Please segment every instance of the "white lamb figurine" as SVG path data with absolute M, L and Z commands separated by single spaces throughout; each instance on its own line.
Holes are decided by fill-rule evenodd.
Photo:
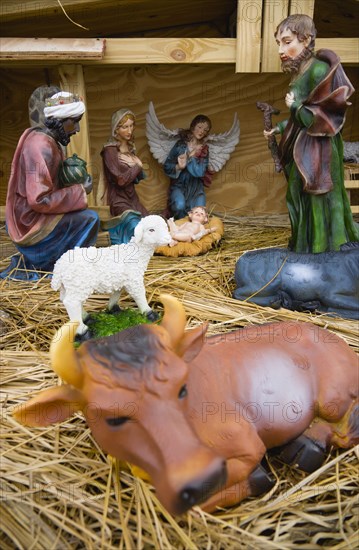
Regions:
M 76 332 L 78 338 L 85 334 L 88 328 L 84 321 L 87 315 L 83 307 L 84 301 L 94 293 L 103 293 L 110 294 L 107 310 L 115 310 L 122 290 L 124 288 L 135 301 L 141 313 L 146 313 L 148 318 L 152 320 L 157 318 L 156 314 L 151 309 L 147 301 L 144 284 L 144 275 L 151 257 L 158 246 L 170 244 L 171 238 L 166 221 L 158 215 L 150 215 L 140 220 L 135 229 L 134 235 L 128 244 L 122 244 L 99 248 L 93 247 L 83 248 L 77 247 L 64 253 L 55 264 L 51 284 L 53 290 L 60 290 L 60 298 L 66 308 L 70 321 L 80 322 Z

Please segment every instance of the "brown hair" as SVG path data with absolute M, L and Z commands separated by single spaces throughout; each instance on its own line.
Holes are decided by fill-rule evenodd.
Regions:
M 206 223 L 208 223 L 208 213 L 206 207 L 202 206 L 198 205 L 200 206 L 194 206 L 188 213 L 188 217 L 189 215 L 190 220 L 192 220 L 192 215 L 194 211 L 194 210 L 199 208 L 204 211 L 204 213 L 206 217 L 204 221 Z
M 306 15 L 298 14 L 293 14 L 285 19 L 278 25 L 274 34 L 275 38 L 277 37 L 277 34 L 282 32 L 286 29 L 289 29 L 292 33 L 296 34 L 299 41 L 303 42 L 309 37 L 311 37 L 311 41 L 308 47 L 310 50 L 314 49 L 315 44 L 315 40 L 317 32 L 312 18 Z
M 131 120 L 134 122 L 135 122 L 135 118 L 134 114 L 130 113 L 126 113 L 120 120 L 118 124 L 117 123 L 117 127 L 122 125 L 130 119 Z
M 120 127 L 124 124 L 129 120 L 132 120 L 135 127 L 136 118 L 134 114 L 132 113 L 126 113 L 119 121 L 116 126 L 115 133 L 116 134 L 119 127 Z M 135 153 L 136 151 L 135 143 L 134 139 L 134 135 L 133 134 L 131 140 L 129 140 L 128 145 L 129 145 L 129 149 L 131 153 Z M 119 149 L 119 144 L 118 147 Z
M 211 130 L 212 124 L 210 119 L 206 115 L 200 114 L 195 116 L 193 120 L 191 121 L 189 129 L 181 129 L 179 133 L 181 138 L 185 141 L 190 141 L 190 140 L 192 136 L 192 132 L 196 125 L 200 123 L 207 123 L 209 127 L 209 131 Z

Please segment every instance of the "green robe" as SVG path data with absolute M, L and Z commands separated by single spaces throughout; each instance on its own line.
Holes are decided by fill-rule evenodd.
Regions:
M 343 126 L 348 99 L 354 90 L 343 70 L 335 53 L 328 50 L 320 50 L 312 59 L 307 69 L 290 83 L 290 91 L 294 92 L 295 100 L 290 109 L 290 119 L 278 124 L 282 137 L 279 147 L 282 165 L 288 182 L 287 203 L 292 231 L 290 247 L 293 251 L 300 253 L 317 253 L 340 249 L 341 244 L 352 241 L 359 241 L 359 226 L 353 220 L 348 198 L 344 185 L 343 144 L 340 132 Z

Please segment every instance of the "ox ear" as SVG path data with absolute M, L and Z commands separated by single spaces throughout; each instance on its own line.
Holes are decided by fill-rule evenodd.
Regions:
M 38 427 L 45 426 L 65 420 L 71 416 L 76 412 L 83 409 L 84 404 L 81 392 L 67 385 L 57 387 L 42 391 L 35 397 L 27 402 L 16 407 L 13 413 L 13 415 L 18 422 L 26 425 Z
M 208 326 L 208 322 L 196 328 L 192 329 L 185 332 L 181 340 L 176 349 L 176 353 L 183 358 L 184 362 L 189 362 L 193 360 L 200 352 L 203 346 L 205 340 L 205 336 Z

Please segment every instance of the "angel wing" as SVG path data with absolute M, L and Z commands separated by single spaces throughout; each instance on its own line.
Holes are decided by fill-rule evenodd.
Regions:
M 170 151 L 179 137 L 179 130 L 177 129 L 172 130 L 168 129 L 162 124 L 159 122 L 152 102 L 150 102 L 146 116 L 146 134 L 148 141 L 150 150 L 156 160 L 157 160 L 163 165 Z
M 239 141 L 240 133 L 240 128 L 237 113 L 235 113 L 233 124 L 229 131 L 219 134 L 211 134 L 208 136 L 207 141 L 209 152 L 209 169 L 215 172 L 221 170 L 230 157 L 230 155 L 234 150 Z

